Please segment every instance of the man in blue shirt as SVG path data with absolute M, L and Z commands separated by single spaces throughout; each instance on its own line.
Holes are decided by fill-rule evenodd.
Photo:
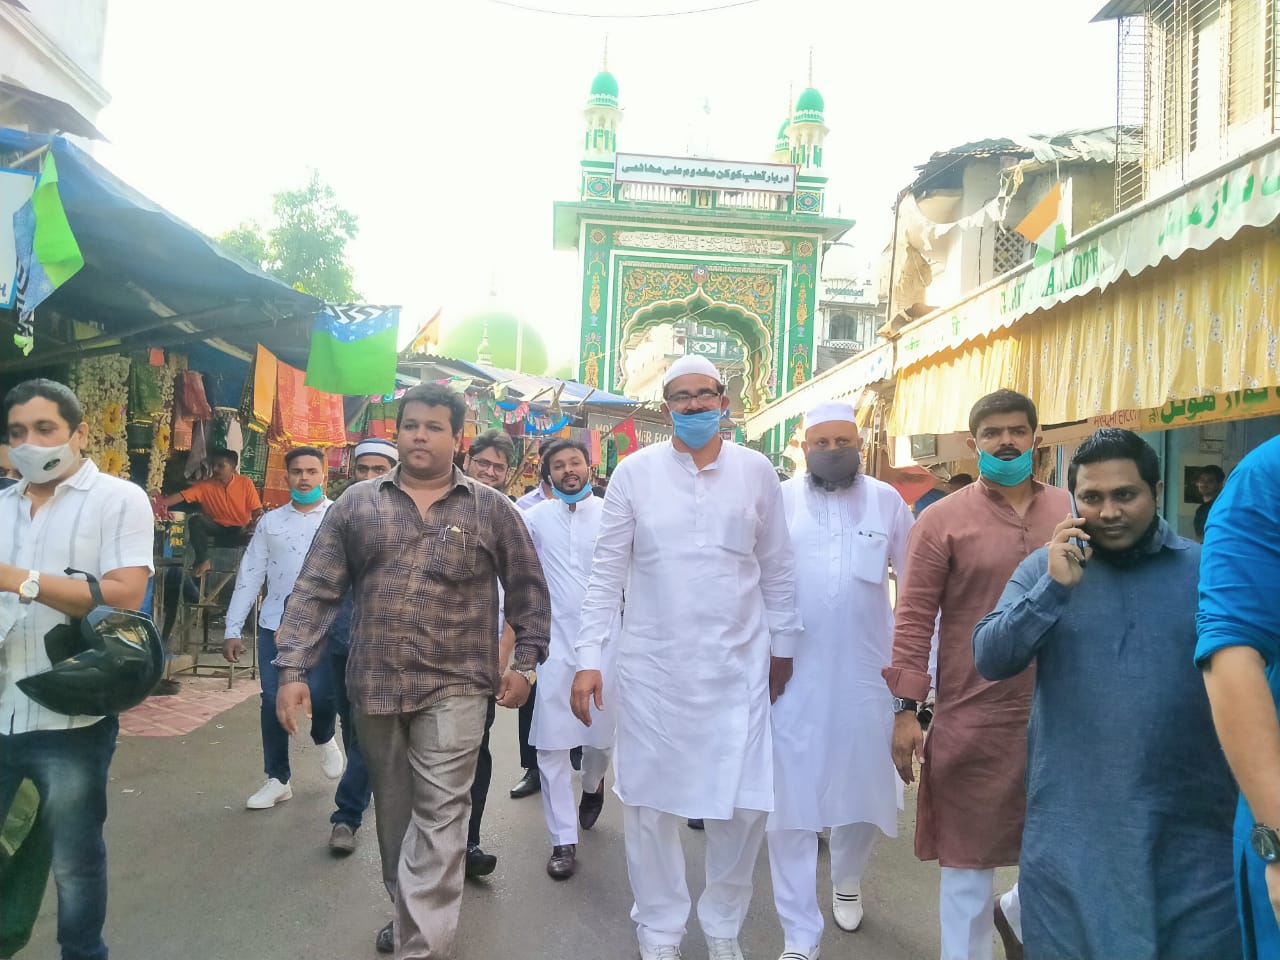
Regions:
M 1016 570 L 995 610 L 979 622 L 973 637 L 975 665 L 988 680 L 1004 680 L 1035 664 L 1035 688 L 1028 731 L 1027 806 L 1018 879 L 1026 960 L 1235 960 L 1241 955 L 1232 897 L 1231 822 L 1236 800 L 1234 785 L 1212 732 L 1209 705 L 1189 655 L 1194 648 L 1199 546 L 1173 532 L 1156 511 L 1162 489 L 1158 456 L 1139 436 L 1127 430 L 1102 429 L 1081 444 L 1072 458 L 1067 481 L 1080 513 L 1059 523 L 1047 547 L 1033 552 Z
M 1242 793 L 1235 820 L 1234 849 L 1240 918 L 1247 960 L 1280 957 L 1280 873 L 1275 832 L 1280 823 L 1280 611 L 1275 598 L 1280 571 L 1280 438 L 1273 438 L 1250 454 L 1232 473 L 1208 516 L 1202 559 L 1196 659 L 1203 671 L 1218 735 Z

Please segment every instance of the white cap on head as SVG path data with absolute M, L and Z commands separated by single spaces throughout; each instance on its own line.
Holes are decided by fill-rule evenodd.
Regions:
M 673 379 L 687 375 L 701 375 L 709 377 L 719 384 L 723 385 L 720 373 L 713 363 L 705 357 L 697 354 L 688 354 L 674 361 L 668 369 L 663 380 L 664 389 Z
M 808 411 L 804 420 L 804 427 L 806 431 L 815 426 L 830 422 L 848 422 L 856 425 L 856 412 L 852 404 L 842 401 L 827 401 L 818 404 Z
M 388 458 L 393 463 L 398 463 L 398 450 L 396 445 L 389 440 L 378 438 L 370 438 L 360 442 L 355 448 L 354 459 L 358 460 L 362 456 L 372 454 Z

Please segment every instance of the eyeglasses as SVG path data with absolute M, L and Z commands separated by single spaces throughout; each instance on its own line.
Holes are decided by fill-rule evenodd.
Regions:
M 718 391 L 711 389 L 705 389 L 692 393 L 682 391 L 672 394 L 666 398 L 667 404 L 672 407 L 688 407 L 696 401 L 700 406 L 712 403 L 718 403 L 722 394 Z
M 504 461 L 497 461 L 476 457 L 472 457 L 471 462 L 479 472 L 494 474 L 504 473 L 509 469 L 508 464 Z

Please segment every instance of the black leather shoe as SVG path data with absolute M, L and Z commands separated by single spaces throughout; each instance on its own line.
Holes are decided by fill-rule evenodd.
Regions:
M 584 791 L 581 797 L 579 808 L 579 822 L 581 827 L 586 830 L 591 829 L 597 821 L 603 807 L 605 790 L 605 785 L 603 781 L 597 791 L 593 792 Z
M 688 828 L 695 830 L 702 831 L 705 829 L 704 820 L 700 819 L 689 818 L 687 821 Z
M 390 954 L 394 952 L 394 932 L 393 921 L 389 921 L 384 927 L 379 930 L 375 938 L 375 949 L 380 953 Z
M 576 870 L 576 844 L 554 846 L 546 867 L 548 875 L 554 879 L 561 880 L 570 878 Z
M 995 925 L 1005 952 L 1006 960 L 1023 960 L 1024 954 L 1023 945 L 1018 939 L 1004 913 L 997 895 L 994 911 Z
M 472 845 L 467 848 L 466 857 L 465 876 L 470 877 L 480 877 L 489 875 L 496 869 L 497 855 L 487 854 L 477 845 Z
M 510 791 L 510 797 L 517 799 L 529 796 L 541 791 L 541 787 L 539 772 L 536 767 L 526 770 L 524 775 Z

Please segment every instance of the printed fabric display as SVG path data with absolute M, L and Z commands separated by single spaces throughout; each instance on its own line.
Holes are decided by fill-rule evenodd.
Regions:
M 341 395 L 324 393 L 309 387 L 304 383 L 306 372 L 278 362 L 278 371 L 275 415 L 272 420 L 268 438 L 274 444 L 292 446 L 307 445 L 320 447 L 345 446 L 347 442 Z

